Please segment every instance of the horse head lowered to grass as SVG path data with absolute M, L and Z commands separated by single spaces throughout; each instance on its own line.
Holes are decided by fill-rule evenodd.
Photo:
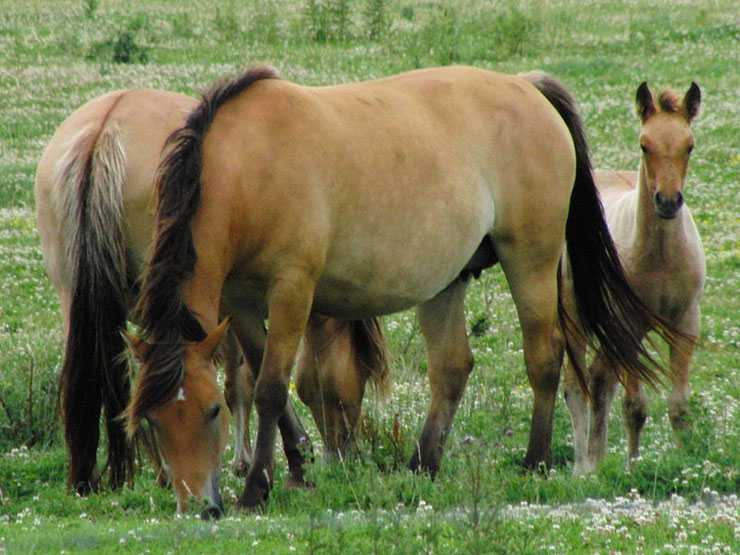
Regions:
M 608 225 L 630 283 L 646 306 L 679 333 L 680 341 L 669 341 L 671 390 L 668 402 L 669 417 L 673 428 L 678 432 L 687 426 L 689 386 L 689 367 L 699 330 L 700 316 L 699 304 L 706 272 L 702 243 L 690 212 L 684 201 L 684 188 L 690 156 L 694 148 L 694 138 L 689 125 L 699 112 L 701 97 L 700 88 L 693 82 L 683 98 L 669 90 L 661 91 L 656 102 L 646 83 L 641 83 L 636 92 L 636 110 L 642 126 L 639 141 L 641 156 L 638 172 L 597 171 L 594 176 L 601 195 Z M 631 460 L 639 457 L 641 431 L 647 416 L 647 403 L 639 377 L 610 368 L 608 359 L 597 354 L 589 370 L 591 399 L 589 407 L 571 366 L 566 373 L 566 399 L 573 419 L 576 473 L 593 471 L 606 454 L 608 416 L 620 375 L 625 387 L 623 410 L 628 432 L 628 455 Z M 581 365 L 585 365 L 585 345 L 576 338 L 574 353 Z M 652 329 L 647 326 L 640 332 L 645 335 Z M 566 292 L 570 289 L 566 277 Z
M 546 75 L 509 76 L 467 67 L 421 70 L 370 82 L 313 88 L 282 81 L 269 69 L 255 69 L 214 86 L 171 139 L 157 186 L 158 198 L 155 235 L 139 308 L 146 349 L 127 414 L 129 435 L 148 417 L 155 428 L 178 412 L 178 391 L 187 391 L 209 367 L 196 352 L 211 341 L 225 315 L 244 351 L 263 353 L 254 392 L 259 423 L 254 456 L 238 505 L 249 508 L 264 504 L 271 488 L 276 430 L 286 415 L 290 373 L 298 345 L 312 314 L 345 319 L 368 318 L 416 306 L 428 351 L 431 404 L 409 467 L 434 474 L 439 470 L 443 447 L 473 364 L 465 327 L 463 300 L 469 276 L 500 261 L 509 283 L 522 328 L 525 363 L 535 397 L 526 466 L 550 465 L 553 412 L 566 339 L 559 295 L 558 270 L 566 241 L 571 262 L 580 321 L 595 335 L 608 356 L 638 376 L 654 376 L 644 362 L 639 330 L 656 322 L 634 295 L 623 274 L 601 212 L 581 123 L 568 92 Z M 269 324 L 265 342 L 255 342 L 254 334 L 266 315 Z M 173 430 L 185 444 L 192 429 Z
M 105 465 L 112 488 L 131 481 L 134 473 L 134 446 L 127 441 L 121 414 L 130 400 L 129 367 L 122 353 L 126 347 L 121 333 L 137 299 L 140 273 L 150 245 L 154 224 L 154 184 L 160 153 L 168 136 L 182 125 L 186 115 L 199 104 L 195 99 L 172 92 L 143 89 L 115 91 L 84 104 L 59 126 L 38 164 L 35 192 L 38 226 L 44 263 L 60 301 L 67 334 L 59 392 L 69 463 L 68 484 L 81 495 L 99 487 L 101 477 L 96 461 L 102 410 L 108 454 Z M 253 372 L 259 369 L 261 350 L 242 352 L 232 335 L 223 328 L 193 351 L 194 363 L 210 365 L 218 346 L 226 372 L 226 396 L 219 389 L 214 371 L 199 372 L 197 379 L 207 381 L 207 387 L 190 379 L 172 400 L 179 408 L 197 406 L 203 416 L 194 419 L 194 411 L 182 410 L 173 421 L 174 433 L 152 427 L 176 491 L 180 511 L 189 495 L 211 499 L 211 515 L 219 502 L 217 481 L 230 411 L 236 428 L 232 467 L 239 472 L 249 466 L 249 421 L 254 383 Z M 377 320 L 341 321 L 314 318 L 309 324 L 298 366 L 298 390 L 315 415 L 328 453 L 342 453 L 351 442 L 367 380 L 382 384 L 387 377 L 384 344 Z M 305 432 L 290 408 L 280 423 L 286 450 L 290 455 L 304 448 L 299 443 Z M 264 342 L 264 325 L 255 321 L 254 342 Z M 146 350 L 146 344 L 132 338 L 133 347 L 140 354 Z M 176 433 L 186 425 L 189 434 Z M 196 444 L 177 442 L 186 437 Z M 166 422 L 154 415 L 151 422 Z

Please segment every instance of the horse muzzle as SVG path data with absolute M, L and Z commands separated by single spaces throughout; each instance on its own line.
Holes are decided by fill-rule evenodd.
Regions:
M 206 506 L 200 515 L 202 519 L 207 521 L 213 519 L 218 521 L 224 513 L 224 509 L 221 495 L 220 494 L 220 471 L 215 471 L 212 477 L 204 499 L 206 500 Z
M 661 218 L 669 220 L 677 217 L 678 213 L 684 202 L 682 193 L 678 190 L 672 198 L 670 198 L 659 191 L 655 193 L 654 200 L 654 204 L 657 215 Z

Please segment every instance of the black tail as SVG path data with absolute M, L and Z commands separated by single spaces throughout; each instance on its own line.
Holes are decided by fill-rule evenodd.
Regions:
M 576 177 L 571 197 L 566 229 L 566 241 L 579 320 L 587 339 L 595 335 L 603 352 L 612 367 L 621 366 L 629 373 L 653 385 L 660 380 L 656 370 L 666 372 L 653 359 L 641 343 L 646 330 L 654 329 L 670 343 L 675 344 L 678 336 L 666 323 L 652 314 L 634 292 L 628 283 L 605 220 L 601 203 L 594 181 L 588 147 L 582 122 L 576 110 L 573 98 L 561 84 L 549 76 L 538 72 L 524 75 L 548 100 L 562 117 L 571 133 L 576 153 Z M 566 330 L 574 333 L 573 324 L 561 307 L 561 322 Z M 581 383 L 585 385 L 584 378 L 580 375 Z
M 101 408 L 104 412 L 108 455 L 109 483 L 114 488 L 132 480 L 134 465 L 133 451 L 127 440 L 123 424 L 118 417 L 128 404 L 130 387 L 127 362 L 121 357 L 125 347 L 120 331 L 126 321 L 125 295 L 127 284 L 124 239 L 122 189 L 125 176 L 125 154 L 117 130 L 107 128 L 102 131 L 88 130 L 81 134 L 64 157 L 57 187 L 62 200 L 65 259 L 69 265 L 72 287 L 65 354 L 60 379 L 59 393 L 70 465 L 68 478 L 69 486 L 84 495 L 97 486 L 96 452 L 98 447 Z

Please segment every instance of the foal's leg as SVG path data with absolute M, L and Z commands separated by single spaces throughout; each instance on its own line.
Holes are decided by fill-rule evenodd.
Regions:
M 570 413 L 573 429 L 573 440 L 575 453 L 573 471 L 576 475 L 586 474 L 594 470 L 588 458 L 588 429 L 589 403 L 576 374 L 574 363 L 569 360 L 566 367 L 564 379 L 565 392 L 565 400 Z M 585 346 L 582 341 L 575 339 L 572 341 L 571 354 L 575 359 L 580 368 L 585 369 Z
M 409 463 L 410 469 L 427 471 L 433 476 L 438 472 L 444 445 L 470 373 L 473 366 L 473 357 L 469 346 L 467 337 L 463 302 L 467 283 L 457 279 L 438 295 L 420 306 L 418 311 L 420 327 L 425 339 L 428 355 L 428 375 L 432 396 L 430 406 L 420 438 Z
M 674 432 L 678 432 L 688 427 L 687 417 L 688 413 L 688 398 L 690 393 L 689 372 L 696 340 L 686 341 L 679 345 L 670 347 L 670 360 L 672 388 L 668 400 L 668 408 L 669 416 Z M 698 338 L 700 316 L 698 300 L 692 306 L 676 325 L 679 330 L 694 338 Z M 680 441 L 680 437 L 676 438 Z
M 607 364 L 600 353 L 592 365 L 590 371 L 591 376 L 589 386 L 591 394 L 591 412 L 588 455 L 589 464 L 594 471 L 600 462 L 606 456 L 608 433 L 608 420 L 618 384 L 617 377 Z
M 241 475 L 245 474 L 251 462 L 249 430 L 249 421 L 252 403 L 254 384 L 254 378 L 244 359 L 234 334 L 230 332 L 225 338 L 222 349 L 226 374 L 225 388 L 226 392 L 226 400 L 234 421 L 234 452 L 232 460 L 232 469 L 235 475 Z
M 265 504 L 272 485 L 270 472 L 272 468 L 277 426 L 280 420 L 285 446 L 290 442 L 295 444 L 295 450 L 286 451 L 291 471 L 291 481 L 303 482 L 303 455 L 299 445 L 307 440 L 306 436 L 297 437 L 290 435 L 297 418 L 289 402 L 288 389 L 291 371 L 298 347 L 305 330 L 313 298 L 315 281 L 303 271 L 295 270 L 274 278 L 268 296 L 269 326 L 262 364 L 255 384 L 255 404 L 258 416 L 258 428 L 253 461 L 248 473 L 244 491 L 237 502 L 240 507 L 254 508 Z
M 558 303 L 557 276 L 561 245 L 546 245 L 526 244 L 517 248 L 515 244 L 505 243 L 497 246 L 497 251 L 508 281 L 517 310 L 522 331 L 524 357 L 530 383 L 533 389 L 534 401 L 528 450 L 524 462 L 525 467 L 535 468 L 542 462 L 549 468 L 552 464 L 551 442 L 554 411 L 565 345 L 565 340 L 558 321 Z
M 628 375 L 625 378 L 625 393 L 623 401 L 623 413 L 628 434 L 628 458 L 631 460 L 639 458 L 640 444 L 640 436 L 647 417 L 647 400 L 640 380 Z

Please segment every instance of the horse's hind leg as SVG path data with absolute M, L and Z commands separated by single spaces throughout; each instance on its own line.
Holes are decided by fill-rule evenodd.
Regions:
M 467 283 L 457 280 L 438 295 L 420 306 L 418 311 L 420 327 L 425 339 L 428 355 L 428 374 L 431 390 L 431 403 L 418 444 L 409 463 L 410 469 L 427 471 L 433 476 L 438 472 L 444 445 L 470 373 L 473 366 L 473 357 L 467 339 L 463 301 Z
M 235 475 L 245 475 L 251 461 L 249 431 L 249 420 L 252 403 L 254 384 L 254 378 L 244 358 L 234 335 L 231 331 L 226 336 L 222 349 L 226 374 L 225 391 L 226 400 L 234 421 L 234 452 L 232 460 L 232 470 Z
M 565 339 L 558 320 L 558 292 L 557 277 L 560 246 L 556 244 L 528 245 L 518 248 L 511 244 L 497 245 L 497 251 L 514 299 L 522 331 L 524 357 L 529 380 L 535 394 L 528 449 L 523 464 L 528 468 L 537 468 L 542 462 L 549 468 L 552 464 L 551 440 L 555 405 L 565 346 Z M 555 234 L 547 233 L 545 237 Z

